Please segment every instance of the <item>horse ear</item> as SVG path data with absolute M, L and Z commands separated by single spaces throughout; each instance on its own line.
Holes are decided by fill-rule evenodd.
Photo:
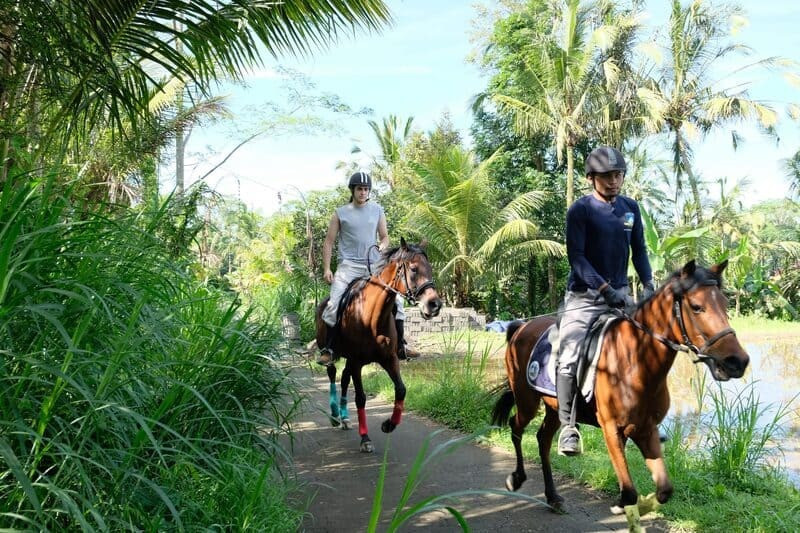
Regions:
M 427 239 L 423 239 L 419 244 L 419 248 L 423 251 L 426 251 L 427 245 L 428 247 L 429 242 Z
M 405 237 L 401 237 L 401 247 L 403 250 L 407 250 L 407 244 L 404 238 Z
M 718 277 L 721 276 L 722 272 L 724 271 L 728 264 L 728 260 L 726 258 L 725 260 L 718 264 L 711 267 L 710 270 L 713 273 Z
M 694 259 L 692 259 L 683 267 L 682 272 L 682 277 L 689 277 L 693 276 L 696 269 L 696 264 Z

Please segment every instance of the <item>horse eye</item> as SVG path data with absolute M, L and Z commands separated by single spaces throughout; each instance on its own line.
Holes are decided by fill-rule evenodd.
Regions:
M 417 273 L 418 269 L 418 267 L 413 265 L 411 266 L 410 267 L 410 271 L 413 273 Z
M 695 304 L 690 304 L 690 306 L 693 312 L 698 313 L 702 312 L 705 310 L 703 306 Z

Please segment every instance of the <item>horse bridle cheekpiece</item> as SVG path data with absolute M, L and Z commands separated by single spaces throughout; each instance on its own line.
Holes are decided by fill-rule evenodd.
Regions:
M 403 273 L 406 290 L 403 294 L 393 287 L 382 282 L 378 283 L 392 292 L 401 296 L 412 306 L 416 305 L 419 297 L 426 289 L 431 288 L 435 289 L 435 284 L 433 278 L 416 287 L 412 290 L 409 282 L 407 261 L 403 260 L 403 256 L 407 250 L 399 249 L 400 257 L 400 265 L 397 270 L 393 281 L 399 279 L 402 270 Z M 368 251 L 367 256 L 367 266 L 371 281 L 376 277 L 372 272 L 371 264 Z M 427 258 L 427 256 L 423 250 L 416 253 L 419 253 Z M 376 244 L 369 248 L 373 248 L 380 249 Z
M 692 342 L 688 334 L 683 316 L 683 299 L 688 290 L 683 290 L 674 290 L 673 315 L 677 319 L 682 338 L 682 344 L 677 343 L 666 337 L 651 330 L 627 314 L 623 313 L 625 318 L 631 322 L 634 326 L 650 335 L 663 344 L 676 351 L 684 351 L 689 353 L 694 363 L 705 362 L 714 358 L 705 354 L 706 350 L 712 346 L 722 338 L 730 334 L 735 335 L 735 330 L 729 327 L 722 330 L 710 337 L 706 336 L 697 325 L 693 318 L 689 315 L 692 325 L 704 340 L 703 346 L 698 347 Z M 696 285 L 705 286 L 719 286 L 716 279 L 706 279 Z
M 407 261 L 401 261 L 400 265 L 395 276 L 395 280 L 399 277 L 401 268 L 404 275 L 404 282 L 406 289 L 405 293 L 402 295 L 411 306 L 416 305 L 419 297 L 423 292 L 429 288 L 435 289 L 435 285 L 433 279 L 430 279 L 424 283 L 418 286 L 412 291 L 409 283 L 408 272 L 409 269 Z M 420 253 L 427 258 L 426 254 L 423 252 L 418 252 Z M 401 251 L 401 260 L 402 260 L 402 254 L 405 254 L 405 251 Z
M 722 330 L 708 338 L 699 328 L 690 314 L 689 317 L 693 327 L 700 335 L 704 341 L 703 345 L 699 348 L 693 343 L 689 337 L 683 317 L 683 311 L 682 302 L 684 293 L 680 293 L 680 296 L 674 298 L 673 307 L 673 311 L 678 321 L 682 337 L 683 344 L 681 348 L 685 347 L 694 355 L 693 359 L 695 363 L 712 358 L 704 352 L 722 338 L 730 334 L 735 335 L 735 330 L 729 327 Z M 707 279 L 698 284 L 705 286 L 717 286 L 718 282 L 714 279 Z

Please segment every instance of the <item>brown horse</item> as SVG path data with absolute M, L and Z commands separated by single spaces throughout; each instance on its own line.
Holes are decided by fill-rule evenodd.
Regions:
M 611 512 L 618 514 L 638 499 L 626 462 L 625 446 L 628 439 L 632 439 L 641 452 L 657 486 L 656 498 L 664 504 L 674 492 L 663 459 L 657 426 L 667 414 L 670 403 L 667 376 L 678 350 L 690 352 L 695 362 L 705 362 L 716 380 L 722 381 L 742 377 L 750 358 L 738 341 L 727 319 L 727 300 L 721 290 L 721 275 L 728 261 L 707 269 L 696 266 L 693 260 L 678 271 L 649 299 L 639 304 L 634 314 L 609 326 L 600 351 L 593 397 L 588 405 L 579 393 L 578 421 L 601 427 L 620 488 L 620 497 Z M 549 455 L 553 438 L 559 428 L 558 405 L 555 397 L 545 396 L 531 388 L 526 381 L 526 369 L 531 352 L 537 340 L 554 321 L 550 318 L 538 318 L 525 323 L 519 322 L 507 332 L 508 343 L 505 360 L 509 386 L 494 406 L 492 418 L 496 425 L 510 424 L 517 460 L 516 470 L 506 479 L 507 489 L 516 491 L 526 479 L 521 448 L 522 432 L 536 414 L 542 398 L 545 405 L 545 417 L 537 433 L 537 439 L 545 486 L 546 500 L 555 511 L 563 511 L 563 498 L 557 493 L 553 480 Z M 517 414 L 509 419 L 509 415 L 514 404 Z
M 431 266 L 426 255 L 424 242 L 417 246 L 408 244 L 401 238 L 401 246 L 384 253 L 385 264 L 378 274 L 353 282 L 343 304 L 338 334 L 334 340 L 333 348 L 336 358 L 343 357 L 347 359 L 341 381 L 341 396 L 337 402 L 336 385 L 336 367 L 332 364 L 327 368 L 330 385 L 330 397 L 331 419 L 334 426 L 342 424 L 343 429 L 349 429 L 349 419 L 347 409 L 347 391 L 351 377 L 354 387 L 362 452 L 372 452 L 374 448 L 368 434 L 365 410 L 366 396 L 364 392 L 361 375 L 362 367 L 371 363 L 376 363 L 386 370 L 394 385 L 394 409 L 391 417 L 382 423 L 381 428 L 386 434 L 392 431 L 400 424 L 406 390 L 401 378 L 397 350 L 397 334 L 393 314 L 396 295 L 400 295 L 413 304 L 419 303 L 423 318 L 430 319 L 438 314 L 443 304 L 434 286 Z M 316 319 L 317 333 L 316 338 L 318 346 L 325 346 L 326 329 L 321 317 L 322 310 L 327 303 L 327 298 L 317 310 Z

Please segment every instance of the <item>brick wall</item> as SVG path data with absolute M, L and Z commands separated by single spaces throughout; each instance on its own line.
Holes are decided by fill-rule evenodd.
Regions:
M 413 340 L 424 334 L 467 329 L 484 330 L 486 323 L 486 316 L 469 307 L 461 308 L 446 307 L 442 308 L 438 316 L 428 320 L 423 319 L 418 307 L 406 307 L 405 336 Z

